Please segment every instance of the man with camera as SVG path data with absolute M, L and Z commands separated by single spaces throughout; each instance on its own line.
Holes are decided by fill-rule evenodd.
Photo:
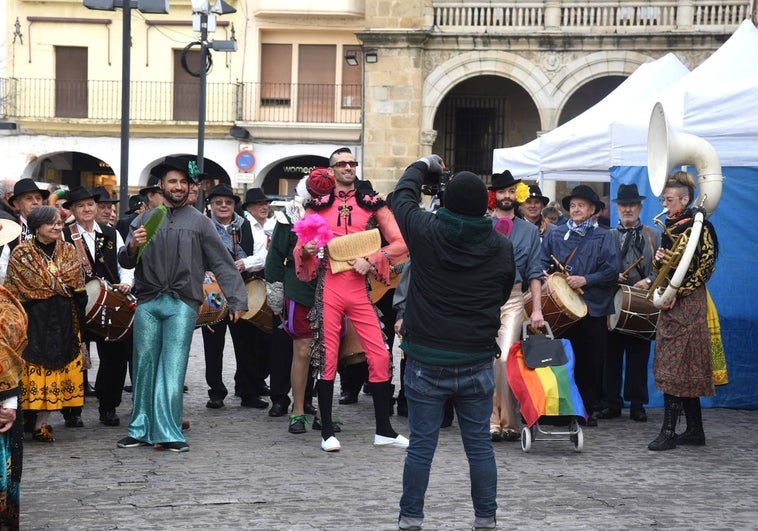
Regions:
M 453 400 L 470 469 L 471 491 L 475 513 L 474 529 L 495 529 L 497 470 L 489 430 L 494 384 L 493 358 L 501 353 L 496 341 L 500 323 L 500 308 L 509 297 L 516 276 L 512 243 L 494 230 L 491 220 L 485 216 L 488 200 L 487 187 L 477 175 L 466 171 L 455 174 L 445 185 L 442 195 L 443 207 L 433 214 L 419 207 L 422 185 L 439 184 L 443 169 L 441 157 L 432 155 L 414 162 L 406 170 L 395 189 L 391 208 L 412 257 L 414 273 L 410 278 L 406 306 L 401 330 L 402 348 L 407 358 L 405 381 L 410 441 L 405 462 L 399 521 L 399 529 L 421 529 L 424 516 L 424 500 L 446 399 Z

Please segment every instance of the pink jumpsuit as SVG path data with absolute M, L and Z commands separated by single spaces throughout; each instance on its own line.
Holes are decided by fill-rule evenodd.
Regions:
M 327 263 L 323 287 L 323 332 L 325 347 L 325 359 L 324 368 L 320 378 L 332 382 L 336 376 L 343 316 L 347 316 L 353 324 L 365 353 L 369 369 L 368 381 L 372 383 L 387 382 L 390 378 L 390 367 L 389 356 L 378 317 L 370 299 L 364 276 L 352 270 L 333 275 Z M 372 265 L 371 273 L 380 281 L 388 285 L 391 266 L 405 260 L 407 256 L 407 249 L 393 215 L 386 205 L 373 210 L 359 205 L 355 197 L 355 191 L 345 192 L 334 192 L 335 199 L 329 208 L 317 211 L 306 209 L 306 216 L 317 213 L 325 219 L 336 237 L 366 230 L 372 217 L 388 244 L 379 251 L 366 257 Z M 315 256 L 303 257 L 302 246 L 299 242 L 294 251 L 297 275 L 302 281 L 309 281 L 316 277 L 320 260 Z

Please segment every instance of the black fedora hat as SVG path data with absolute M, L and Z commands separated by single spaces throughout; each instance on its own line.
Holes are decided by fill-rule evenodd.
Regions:
M 241 206 L 244 208 L 249 204 L 265 202 L 271 203 L 272 199 L 266 196 L 261 188 L 253 188 L 248 190 L 245 195 L 245 199 Z
M 160 187 L 158 185 L 159 178 L 156 175 L 150 174 L 147 183 L 145 187 L 139 190 L 139 195 L 146 197 L 148 193 L 160 191 Z
M 105 187 L 101 186 L 97 186 L 90 189 L 90 193 L 94 195 L 99 195 L 98 203 L 109 203 L 114 204 L 120 201 L 117 199 L 112 199 Z
M 21 194 L 32 192 L 39 192 L 41 195 L 43 200 L 47 200 L 50 194 L 50 191 L 44 189 L 40 189 L 36 184 L 32 178 L 22 178 L 14 184 L 13 194 L 8 198 L 8 202 L 12 207 L 15 201 Z
M 63 203 L 63 208 L 69 210 L 73 204 L 79 201 L 87 199 L 93 199 L 96 203 L 99 202 L 99 196 L 93 193 L 80 185 L 78 185 L 71 188 L 68 192 L 66 197 L 67 201 Z
M 144 196 L 140 194 L 130 196 L 128 201 L 129 209 L 124 213 L 129 214 L 134 213 L 143 206 L 147 202 Z
M 611 201 L 623 204 L 640 203 L 647 198 L 646 197 L 640 195 L 636 184 L 621 184 L 617 192 L 617 197 Z
M 543 206 L 547 206 L 549 202 L 549 198 L 542 195 L 541 189 L 536 185 L 529 185 L 529 198 L 535 198 L 540 199 L 543 204 Z
M 572 190 L 570 194 L 562 199 L 562 205 L 565 210 L 569 211 L 570 200 L 575 197 L 585 199 L 594 204 L 596 213 L 604 209 L 605 205 L 599 198 L 595 191 L 590 187 L 586 185 L 578 185 Z
M 170 171 L 177 171 L 182 173 L 187 176 L 189 180 L 196 182 L 200 174 L 195 161 L 183 157 L 167 156 L 162 162 L 152 168 L 150 173 L 161 179 Z
M 510 187 L 515 185 L 521 182 L 521 179 L 514 179 L 514 178 L 509 170 L 506 170 L 502 173 L 492 175 L 492 182 L 488 189 L 494 191 Z
M 234 192 L 230 186 L 226 184 L 222 183 L 214 187 L 207 196 L 207 200 L 210 201 L 215 197 L 228 197 L 234 199 L 235 204 L 238 204 L 240 201 L 240 197 L 234 194 Z

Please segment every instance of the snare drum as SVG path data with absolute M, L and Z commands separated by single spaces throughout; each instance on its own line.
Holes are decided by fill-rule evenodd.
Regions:
M 626 285 L 620 285 L 614 297 L 615 314 L 608 317 L 608 330 L 617 332 L 648 340 L 655 339 L 657 322 L 660 311 L 646 296 L 648 291 Z
M 542 286 L 542 311 L 544 319 L 550 326 L 554 335 L 558 336 L 569 328 L 577 321 L 587 315 L 587 307 L 584 301 L 568 284 L 563 275 L 556 273 L 549 276 Z M 525 319 L 530 319 L 532 308 L 532 301 L 531 292 L 526 292 L 524 296 Z
M 128 338 L 132 331 L 136 302 L 136 298 L 132 294 L 125 295 L 112 286 L 108 281 L 97 278 L 88 282 L 85 286 L 87 297 L 87 302 L 85 310 L 85 329 L 90 332 L 102 337 L 107 341 L 117 341 Z
M 224 319 L 228 312 L 228 303 L 215 277 L 212 272 L 206 272 L 203 282 L 203 301 L 200 307 L 195 327 L 209 326 L 217 323 Z
M 340 340 L 339 357 L 338 362 L 340 366 L 349 366 L 364 362 L 367 360 L 357 332 L 348 318 L 344 318 L 343 323 L 343 328 L 340 335 Z
M 266 295 L 266 281 L 260 278 L 251 278 L 246 283 L 248 310 L 242 317 L 261 330 L 266 333 L 271 333 L 273 328 L 273 313 L 267 304 Z

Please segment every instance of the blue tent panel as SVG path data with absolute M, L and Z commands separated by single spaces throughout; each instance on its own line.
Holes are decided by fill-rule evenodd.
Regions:
M 718 309 L 730 383 L 716 388 L 716 397 L 703 400 L 703 406 L 758 409 L 758 290 L 752 274 L 758 275 L 758 232 L 755 228 L 758 200 L 758 167 L 725 167 L 721 169 L 725 177 L 720 203 L 710 220 L 714 225 L 720 245 L 720 253 L 715 274 L 708 284 L 709 291 Z M 641 194 L 647 196 L 641 217 L 644 223 L 652 225 L 652 218 L 663 210 L 651 194 L 646 167 L 612 167 L 611 172 L 611 198 L 616 197 L 619 184 L 637 184 Z M 652 373 L 649 379 L 651 406 L 662 405 L 662 394 L 654 388 Z M 612 224 L 618 223 L 617 213 L 612 207 Z

